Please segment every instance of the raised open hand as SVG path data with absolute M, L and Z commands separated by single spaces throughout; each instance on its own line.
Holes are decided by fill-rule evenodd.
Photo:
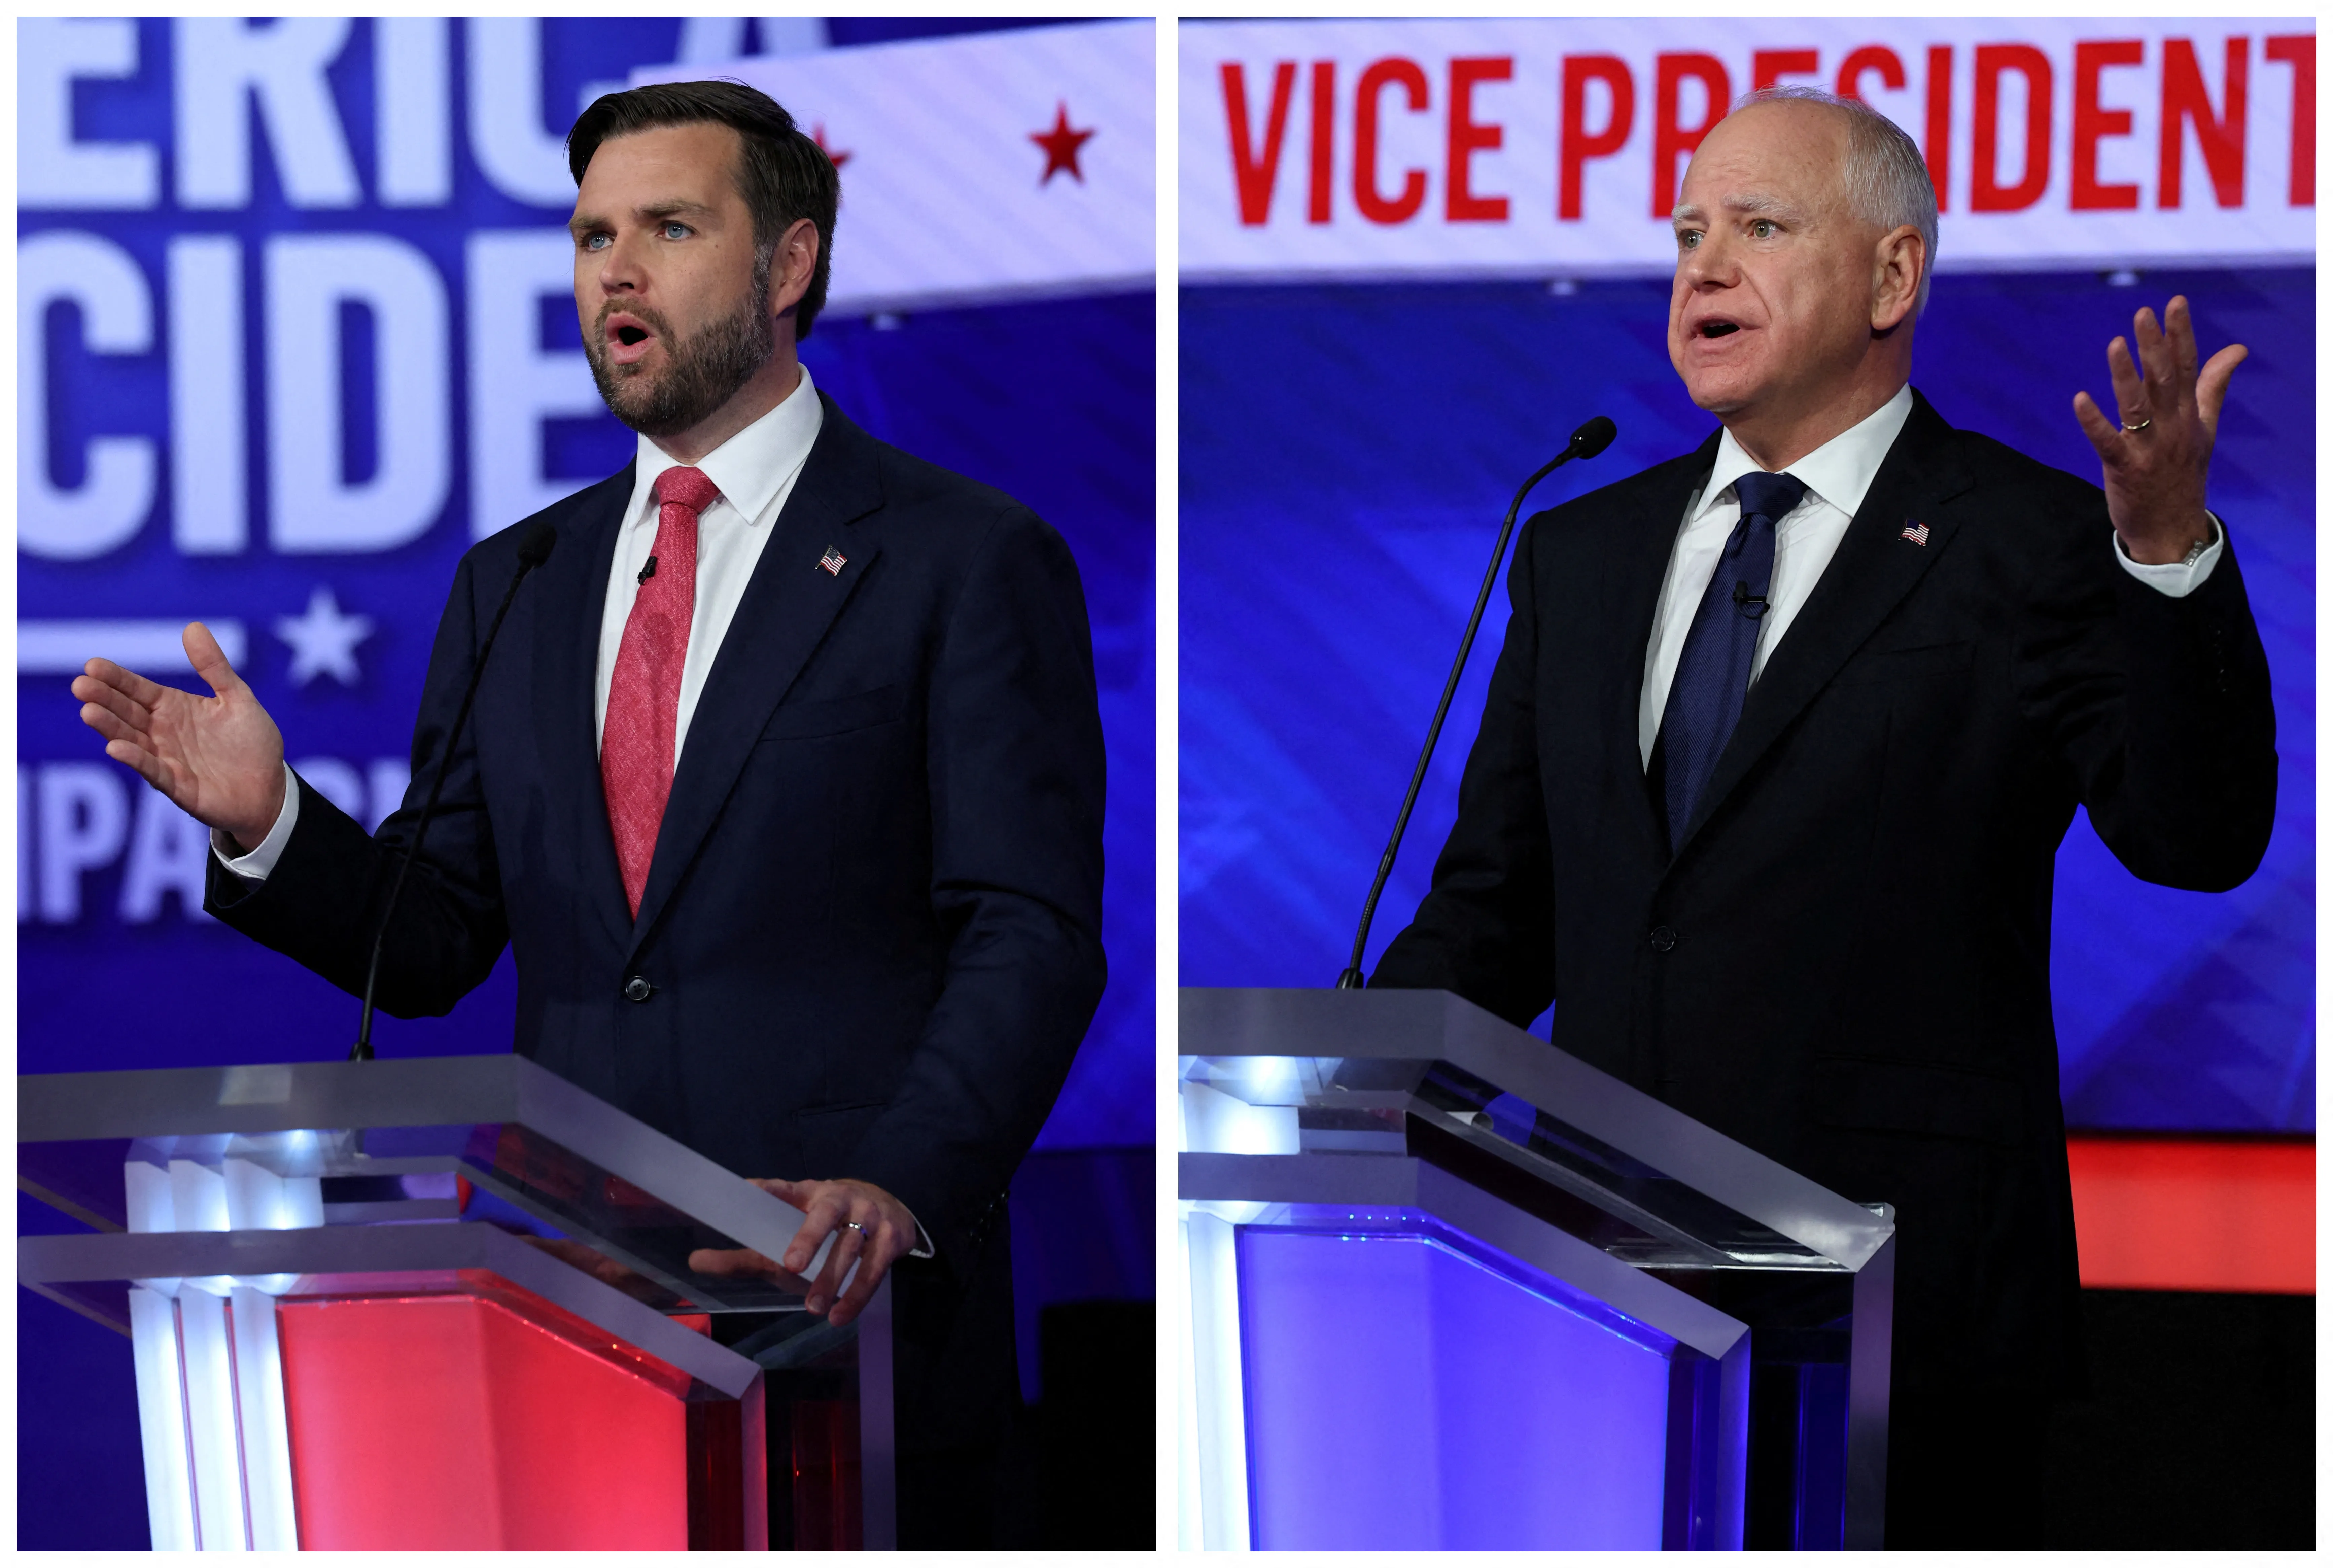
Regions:
M 2152 310 L 2142 307 L 2134 317 L 2135 361 L 2130 342 L 2118 336 L 2108 345 L 2107 359 L 2118 419 L 2109 419 L 2084 390 L 2074 395 L 2073 411 L 2101 458 L 2110 519 L 2133 560 L 2147 564 L 2174 563 L 2212 535 L 2205 507 L 2205 482 L 2219 417 L 2233 371 L 2249 355 L 2241 343 L 2223 348 L 2197 374 L 2197 347 L 2186 298 L 2170 300 L 2159 330 Z
M 211 633 L 199 622 L 187 626 L 183 641 L 191 664 L 215 693 L 207 699 L 159 684 L 102 658 L 91 659 L 71 685 L 84 722 L 106 738 L 106 755 L 129 766 L 188 814 L 248 849 L 261 843 L 282 810 L 284 799 L 283 750 L 280 730 L 230 664 Z

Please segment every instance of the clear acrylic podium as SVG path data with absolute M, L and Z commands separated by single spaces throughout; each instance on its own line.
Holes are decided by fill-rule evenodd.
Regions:
M 19 1186 L 98 1231 L 18 1239 L 20 1282 L 132 1337 L 153 1545 L 158 1549 L 719 1549 L 890 1547 L 895 1535 L 888 1285 L 841 1331 L 803 1313 L 801 1296 L 767 1278 L 700 1276 L 689 1265 L 699 1248 L 783 1253 L 802 1217 L 786 1204 L 522 1057 L 504 1056 L 20 1076 Z M 756 1327 L 716 1343 L 711 1315 L 741 1313 Z
M 1190 1320 L 1182 1352 L 1182 1545 L 1218 1549 L 1732 1548 L 1764 1543 L 1801 1548 L 1878 1547 L 1883 1529 L 1894 1235 L 1892 1209 L 1845 1200 L 1453 995 L 1440 991 L 1186 990 L 1181 993 L 1179 1210 Z

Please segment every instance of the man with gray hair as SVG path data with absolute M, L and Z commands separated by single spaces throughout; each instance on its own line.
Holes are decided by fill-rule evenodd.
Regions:
M 2204 505 L 2209 454 L 2240 345 L 2201 368 L 2184 300 L 2107 346 L 2117 419 L 2078 393 L 2073 411 L 2100 454 L 2104 490 L 1946 424 L 1909 384 L 1913 337 L 1936 247 L 1935 196 L 1910 139 L 1864 106 L 1803 91 L 1756 95 L 1713 129 L 1693 157 L 1677 205 L 1669 353 L 1694 401 L 1723 425 L 1698 450 L 1531 519 L 1511 569 L 1512 618 L 1432 889 L 1370 983 L 1449 989 L 1521 1025 L 1553 1003 L 1553 1042 L 1852 1200 L 1893 1203 L 1898 1227 L 1887 1525 L 1889 1546 L 2039 1545 L 2048 1402 L 2082 1383 L 2077 1260 L 2048 981 L 2054 855 L 2078 804 L 2124 865 L 2145 880 L 2205 892 L 2233 887 L 2256 868 L 2271 832 L 2276 764 L 2268 671 L 2230 542 Z M 1778 1478 L 1752 1475 L 1752 1544 L 1760 1544 L 1760 1493 Z

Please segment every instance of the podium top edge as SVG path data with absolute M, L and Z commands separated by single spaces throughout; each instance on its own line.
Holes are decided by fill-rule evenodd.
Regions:
M 1508 1092 L 1781 1234 L 1853 1269 L 1861 1269 L 1894 1233 L 1895 1224 L 1669 1104 L 1445 990 L 1339 990 L 1332 988 L 1184 988 L 1178 995 L 1178 1056 L 1186 1058 L 1255 1056 L 1445 1062 Z
M 767 1257 L 781 1256 L 803 1220 L 800 1212 L 713 1161 L 527 1057 L 511 1054 L 346 1062 L 275 1064 L 24 1076 L 18 1077 L 18 1147 L 90 1141 L 322 1131 L 519 1126 Z
M 1300 1014 L 1340 1014 L 1339 1023 L 1364 1017 L 1397 1021 L 1404 1028 L 1438 1028 L 1454 1008 L 1475 1014 L 1503 1029 L 1514 1028 L 1451 991 L 1437 990 L 1340 990 L 1326 986 L 1316 988 L 1181 987 L 1178 991 L 1179 1050 L 1184 1056 L 1291 1056 L 1313 1054 L 1291 1048 L 1281 1037 L 1259 1038 L 1253 1025 L 1263 1019 L 1282 1019 Z M 1418 1056 L 1419 1036 L 1397 1033 L 1381 1022 L 1372 1028 L 1339 1030 L 1335 1050 L 1320 1054 L 1362 1059 L 1410 1059 Z M 1211 1032 L 1203 1048 L 1193 1048 L 1194 1028 Z M 1547 1042 L 1517 1028 L 1516 1033 L 1552 1050 Z M 1227 1026 L 1238 1031 L 1229 1037 L 1212 1033 Z
M 525 1088 L 547 1071 L 514 1053 L 349 1062 L 305 1062 L 21 1075 L 17 1081 L 17 1143 L 27 1143 L 80 1140 L 496 1123 L 519 1120 Z

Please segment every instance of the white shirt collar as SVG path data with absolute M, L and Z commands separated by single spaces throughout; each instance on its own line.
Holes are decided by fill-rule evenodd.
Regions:
M 1877 410 L 1783 470 L 1804 483 L 1813 494 L 1848 517 L 1855 515 L 1887 455 L 1906 422 L 1914 402 L 1908 383 Z M 1711 476 L 1693 513 L 1697 519 L 1743 475 L 1762 471 L 1727 429 L 1723 433 Z
M 751 526 L 763 521 L 772 501 L 805 462 L 822 425 L 822 409 L 807 366 L 802 366 L 797 386 L 779 404 L 702 458 L 696 464 L 717 487 L 721 495 Z M 643 434 L 637 441 L 634 522 L 657 521 L 658 510 L 646 502 L 658 475 L 679 464 Z

